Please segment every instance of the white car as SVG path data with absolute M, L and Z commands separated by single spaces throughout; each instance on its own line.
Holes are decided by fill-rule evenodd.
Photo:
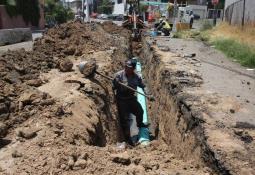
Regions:
M 108 15 L 106 14 L 100 14 L 100 16 L 99 14 L 97 18 L 100 19 L 108 19 Z

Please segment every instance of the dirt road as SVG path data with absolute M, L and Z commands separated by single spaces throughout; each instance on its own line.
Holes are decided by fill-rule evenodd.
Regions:
M 228 100 L 239 103 L 232 107 L 235 112 L 225 111 L 230 113 L 230 117 L 236 122 L 246 122 L 255 125 L 255 117 L 254 119 L 255 111 L 255 70 L 250 69 L 243 67 L 238 64 L 231 61 L 222 53 L 209 46 L 204 45 L 202 42 L 192 41 L 187 41 L 180 39 L 171 39 L 168 41 L 159 42 L 159 45 L 165 45 L 169 46 L 170 50 L 175 53 L 182 54 L 190 54 L 195 53 L 196 55 L 195 59 L 198 61 L 195 65 L 200 73 L 203 79 L 203 83 L 202 87 L 205 92 L 217 95 L 226 100 L 226 103 L 230 103 Z M 226 115 L 225 118 L 229 118 Z
M 202 130 L 205 139 L 198 138 L 200 143 L 207 142 L 202 148 L 213 153 L 214 160 L 210 160 L 208 153 L 204 159 L 209 161 L 214 162 L 218 169 L 221 169 L 221 174 L 253 174 L 254 170 L 254 138 L 255 134 L 254 127 L 255 104 L 254 97 L 255 93 L 254 72 L 231 62 L 221 53 L 209 46 L 204 45 L 203 43 L 191 40 L 172 39 L 159 37 L 155 40 L 149 39 L 149 44 L 155 52 L 154 56 L 147 54 L 148 50 L 144 52 L 146 58 L 150 59 L 145 61 L 147 66 L 153 65 L 146 71 L 153 79 L 155 87 L 158 83 L 161 87 L 168 86 L 165 90 L 170 91 L 170 98 L 179 107 L 182 114 L 188 113 L 182 117 L 188 124 L 191 123 L 191 128 L 202 126 L 197 131 L 193 129 L 188 129 L 197 137 Z M 171 129 L 166 128 L 165 123 L 165 116 L 157 113 L 160 117 L 155 121 L 161 129 L 162 135 L 169 133 L 166 137 L 174 138 Z M 170 117 L 171 120 L 179 122 L 178 117 Z M 162 89 L 161 95 L 166 92 Z M 195 53 L 195 57 L 189 55 Z M 151 88 L 157 90 L 152 86 Z

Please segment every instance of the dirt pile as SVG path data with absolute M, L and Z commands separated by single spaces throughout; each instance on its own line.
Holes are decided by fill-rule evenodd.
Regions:
M 104 31 L 100 25 L 94 23 L 85 25 L 77 22 L 72 22 L 58 26 L 60 27 L 51 29 L 41 38 L 36 41 L 34 45 L 33 52 L 27 52 L 23 49 L 16 51 L 8 51 L 0 57 L 0 117 L 2 136 L 6 135 L 6 129 L 12 127 L 15 123 L 18 124 L 30 117 L 40 113 L 47 107 L 56 103 L 49 102 L 51 97 L 46 94 L 40 95 L 39 92 L 34 92 L 33 96 L 40 96 L 40 98 L 32 97 L 36 99 L 25 100 L 24 105 L 21 105 L 20 97 L 24 94 L 26 94 L 25 90 L 33 91 L 34 87 L 38 87 L 45 82 L 39 78 L 40 73 L 49 71 L 54 68 L 58 68 L 64 72 L 72 70 L 73 65 L 72 61 L 66 56 L 81 55 L 87 53 L 91 53 L 102 50 L 109 50 L 111 46 L 115 46 L 114 39 L 111 38 L 111 35 Z M 48 108 L 47 111 L 51 111 Z
M 109 33 L 114 33 L 120 35 L 122 31 L 124 35 L 129 33 L 128 31 L 113 24 L 106 23 L 101 26 L 95 23 L 84 25 L 78 22 L 69 22 L 58 27 L 50 30 L 46 32 L 46 35 L 37 41 L 34 46 L 34 50 L 39 50 L 50 55 L 54 54 L 57 57 L 65 57 L 68 55 L 82 56 L 83 54 L 110 49 L 111 46 L 115 45 L 113 40 L 112 35 L 106 33 L 112 31 Z
M 5 128 L 6 129 L 14 126 L 13 125 L 22 123 L 23 121 L 32 116 L 37 116 L 45 110 L 46 106 L 56 103 L 54 101 L 50 102 L 51 98 L 49 95 L 41 93 L 34 88 L 40 86 L 43 82 L 39 77 L 40 72 L 45 72 L 56 66 L 56 64 L 52 58 L 38 52 L 27 52 L 23 50 L 11 52 L 11 50 L 0 57 L 0 75 L 1 73 L 0 84 L 1 88 L 0 93 L 0 121 Z M 3 136 L 8 133 L 4 132 L 5 134 L 2 134 Z M 47 109 L 48 113 L 51 109 Z
M 105 31 L 109 33 L 114 35 L 114 34 L 118 35 L 120 34 L 125 37 L 128 38 L 129 38 L 131 33 L 130 31 L 125 29 L 126 28 L 119 27 L 114 24 L 112 23 L 114 22 L 108 21 L 107 21 L 103 23 L 102 26 Z

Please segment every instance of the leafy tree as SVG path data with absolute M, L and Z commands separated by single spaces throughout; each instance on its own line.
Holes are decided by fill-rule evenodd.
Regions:
M 46 0 L 45 2 L 45 6 L 46 22 L 49 18 L 49 20 L 54 20 L 58 23 L 60 24 L 68 21 L 69 20 L 74 18 L 74 15 L 71 9 L 69 8 L 65 8 L 59 1 L 55 0 Z
M 113 5 L 111 1 L 109 0 L 104 0 L 100 3 L 102 4 L 99 4 L 98 8 L 98 12 L 101 13 L 107 14 L 111 14 L 113 9 Z
M 143 13 L 144 12 L 146 12 L 149 6 L 148 5 L 140 4 L 139 9 L 139 11 Z

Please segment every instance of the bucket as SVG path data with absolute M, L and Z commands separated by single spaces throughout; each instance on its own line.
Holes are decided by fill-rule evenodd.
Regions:
M 157 31 L 151 31 L 150 35 L 154 37 L 157 36 Z

